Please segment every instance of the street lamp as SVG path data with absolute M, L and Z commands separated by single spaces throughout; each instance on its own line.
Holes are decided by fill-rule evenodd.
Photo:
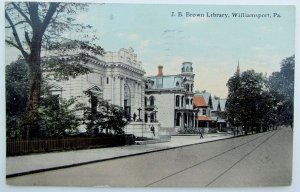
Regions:
M 139 119 L 137 121 L 141 122 L 142 121 L 140 117 L 141 113 L 141 110 L 143 109 L 139 108 L 138 107 L 139 115 Z

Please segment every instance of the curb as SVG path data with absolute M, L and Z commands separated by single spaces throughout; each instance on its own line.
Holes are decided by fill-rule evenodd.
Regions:
M 27 175 L 44 172 L 68 168 L 85 165 L 89 164 L 102 162 L 110 160 L 112 160 L 129 157 L 147 154 L 150 153 L 159 152 L 174 149 L 186 147 L 196 145 L 207 143 L 215 142 L 229 139 L 236 138 L 232 136 L 233 137 L 224 138 L 215 140 L 200 142 L 202 143 L 194 143 L 180 146 L 164 148 L 165 149 L 159 149 L 151 151 L 146 151 L 133 154 L 125 155 L 118 156 L 104 159 L 100 159 L 96 160 L 88 161 L 80 163 L 76 163 L 68 165 L 64 165 L 60 166 L 47 168 L 28 171 L 17 173 L 10 174 L 6 175 L 7 180 L 9 178 L 10 178 Z M 244 136 L 248 136 L 250 135 L 246 135 Z

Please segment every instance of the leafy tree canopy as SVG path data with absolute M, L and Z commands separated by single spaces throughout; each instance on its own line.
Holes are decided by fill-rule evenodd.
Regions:
M 33 110 L 32 114 L 36 114 L 40 104 L 42 72 L 41 64 L 44 63 L 44 69 L 48 72 L 55 72 L 54 76 L 58 79 L 65 79 L 69 76 L 75 76 L 90 72 L 90 69 L 81 64 L 86 64 L 80 60 L 85 60 L 85 56 L 89 56 L 89 53 L 99 54 L 100 55 L 104 53 L 103 48 L 89 42 L 94 42 L 97 38 L 94 34 L 91 26 L 80 23 L 76 19 L 79 13 L 83 11 L 87 11 L 88 5 L 86 4 L 55 2 L 7 2 L 5 8 L 6 27 L 5 40 L 6 44 L 19 50 L 22 56 L 29 66 L 29 79 L 30 85 L 28 93 L 29 97 L 28 108 L 29 111 Z M 47 58 L 46 51 L 55 52 L 52 56 Z M 77 35 L 75 39 L 69 38 L 70 33 L 73 36 Z M 71 67 L 67 65 L 71 63 Z M 61 54 L 57 54 L 59 51 Z
M 277 109 L 278 123 L 281 124 L 289 125 L 293 127 L 293 123 L 294 99 L 294 75 L 295 61 L 295 57 L 293 54 L 293 56 L 283 59 L 281 63 L 281 67 L 279 72 L 273 72 L 271 76 L 269 77 L 268 84 L 271 90 L 275 95 L 276 93 L 276 97 L 280 99 Z

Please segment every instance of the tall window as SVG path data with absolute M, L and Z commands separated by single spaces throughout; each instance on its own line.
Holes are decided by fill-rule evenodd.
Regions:
M 62 93 L 62 87 L 55 85 L 51 85 L 48 87 L 49 95 L 49 101 L 48 98 L 45 104 L 46 106 L 50 106 L 55 110 L 59 109 L 59 105 L 60 103 L 59 98 L 61 97 Z
M 151 113 L 150 116 L 150 122 L 154 122 L 154 113 Z
M 91 95 L 91 108 L 92 114 L 96 114 L 97 110 L 98 99 L 97 96 L 96 96 L 92 94 Z
M 59 95 L 50 95 L 50 104 L 54 110 L 58 110 L 59 108 Z
M 150 98 L 150 106 L 154 106 L 154 96 L 150 96 L 149 100 Z
M 179 107 L 179 102 L 180 98 L 179 97 L 181 96 L 177 95 L 176 94 L 176 99 L 175 104 L 176 102 L 176 107 Z
M 181 107 L 185 106 L 184 105 L 184 96 L 182 96 L 181 99 Z
M 147 98 L 147 97 L 144 98 L 144 102 L 145 108 L 147 105 L 147 101 L 148 103 Z
M 107 84 L 109 84 L 109 77 L 107 77 Z
M 131 111 L 131 95 L 129 86 L 126 83 L 124 86 L 124 108 L 125 116 L 129 122 L 131 119 L 130 120 Z
M 189 99 L 187 97 L 186 101 L 186 105 L 189 105 Z
M 186 84 L 186 90 L 189 91 L 189 84 Z
M 178 113 L 176 115 L 176 126 L 180 126 L 180 119 L 181 115 L 182 114 Z

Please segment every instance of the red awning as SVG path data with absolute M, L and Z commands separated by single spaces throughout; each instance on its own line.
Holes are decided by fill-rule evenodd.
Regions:
M 202 116 L 198 116 L 198 120 L 203 121 L 211 121 L 211 119 L 205 115 L 200 115 Z

